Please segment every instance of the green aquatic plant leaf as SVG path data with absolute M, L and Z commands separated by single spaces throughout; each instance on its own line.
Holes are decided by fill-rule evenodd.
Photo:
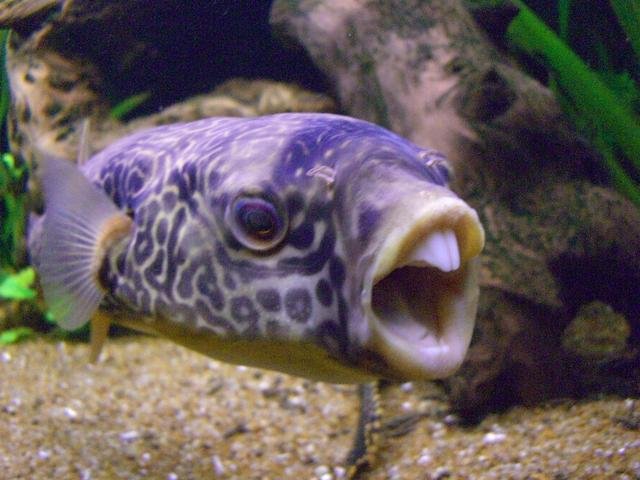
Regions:
M 21 182 L 25 173 L 25 166 L 18 166 L 15 160 L 15 157 L 10 153 L 5 153 L 1 155 L 1 161 L 5 169 L 10 177 L 10 180 L 16 182 Z
M 634 51 L 637 58 L 640 59 L 640 0 L 611 0 L 611 5 Z
M 590 124 L 595 143 L 601 143 L 596 139 L 606 139 L 609 144 L 618 149 L 628 158 L 631 166 L 640 174 L 640 121 L 629 106 L 604 82 L 598 73 L 590 69 L 563 41 L 520 0 L 513 1 L 521 9 L 509 26 L 507 33 L 509 40 L 530 54 L 542 58 L 553 74 L 553 82 L 561 93 L 570 101 L 577 114 L 581 116 L 586 123 Z M 608 148 L 603 152 L 604 162 L 616 187 L 636 204 L 640 206 L 640 187 L 621 165 L 614 155 L 606 155 Z
M 30 300 L 36 298 L 36 292 L 31 288 L 31 286 L 35 280 L 35 272 L 33 268 L 28 267 L 14 274 L 6 274 L 0 277 L 0 298 L 16 300 Z
M 17 164 L 14 157 L 8 153 L 0 155 L 0 267 L 7 269 L 17 266 L 19 256 L 18 249 L 22 243 L 26 213 L 24 188 L 25 176 L 25 167 Z
M 569 23 L 571 7 L 571 0 L 558 0 L 558 17 L 559 33 L 560 37 L 563 41 L 568 42 L 569 40 Z
M 12 154 L 8 153 L 4 153 L 1 158 L 3 163 L 9 170 L 10 171 L 15 171 L 16 169 L 16 163 L 14 158 Z
M 10 329 L 0 332 L 0 345 L 6 345 L 13 344 L 31 337 L 34 335 L 34 331 L 28 327 L 18 327 Z
M 599 72 L 600 77 L 607 85 L 617 95 L 621 102 L 629 106 L 636 113 L 640 112 L 640 89 L 632 77 L 628 72 L 617 73 L 610 67 L 609 69 Z
M 8 82 L 5 66 L 5 59 L 6 45 L 9 33 L 9 30 L 4 29 L 0 29 L 0 131 L 4 123 L 9 107 L 10 98 Z M 0 142 L 0 146 L 2 146 L 2 142 Z
M 110 111 L 110 115 L 114 118 L 119 120 L 123 118 L 142 104 L 150 98 L 151 94 L 150 92 L 143 92 L 138 94 L 133 95 L 123 100 L 112 107 Z
M 44 313 L 44 317 L 45 321 L 51 324 L 57 325 L 57 321 L 56 321 L 54 316 L 49 309 Z

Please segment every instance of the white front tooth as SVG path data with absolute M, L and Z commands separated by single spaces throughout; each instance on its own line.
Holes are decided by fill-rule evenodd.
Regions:
M 449 271 L 457 270 L 460 266 L 460 254 L 455 233 L 451 230 L 446 230 L 444 233 L 447 241 L 446 242 L 448 249 L 449 256 L 450 262 L 450 267 Z
M 455 234 L 452 230 L 447 230 L 443 231 L 436 231 L 430 234 L 413 252 L 407 263 L 422 265 L 427 264 L 437 268 L 444 272 L 449 272 L 458 269 L 460 265 L 460 256 L 457 242 Z

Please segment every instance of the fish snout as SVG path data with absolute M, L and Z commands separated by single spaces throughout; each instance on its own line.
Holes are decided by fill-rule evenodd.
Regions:
M 463 201 L 455 197 L 445 197 L 410 209 L 411 213 L 386 234 L 366 279 L 362 293 L 362 303 L 367 321 L 368 336 L 364 342 L 365 349 L 381 357 L 389 376 L 399 379 L 436 379 L 451 375 L 460 366 L 467 352 L 474 326 L 479 294 L 478 277 L 479 264 L 478 257 L 484 245 L 484 232 L 475 211 Z

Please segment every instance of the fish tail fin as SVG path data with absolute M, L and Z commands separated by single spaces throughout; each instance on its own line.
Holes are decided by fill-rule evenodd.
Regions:
M 114 221 L 123 218 L 130 223 L 129 218 L 121 212 L 105 194 L 97 188 L 70 162 L 54 157 L 44 157 L 42 161 L 42 184 L 45 200 L 45 215 L 42 228 L 42 239 L 38 264 L 41 283 L 46 303 L 57 322 L 63 329 L 74 330 L 86 324 L 97 309 L 105 294 L 97 276 L 104 257 L 107 235 Z

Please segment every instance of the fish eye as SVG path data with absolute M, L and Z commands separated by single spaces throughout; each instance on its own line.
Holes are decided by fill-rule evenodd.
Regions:
M 284 209 L 276 202 L 258 195 L 243 195 L 236 198 L 228 207 L 225 217 L 235 238 L 243 245 L 251 250 L 262 251 L 273 248 L 282 241 L 287 229 L 287 220 Z

